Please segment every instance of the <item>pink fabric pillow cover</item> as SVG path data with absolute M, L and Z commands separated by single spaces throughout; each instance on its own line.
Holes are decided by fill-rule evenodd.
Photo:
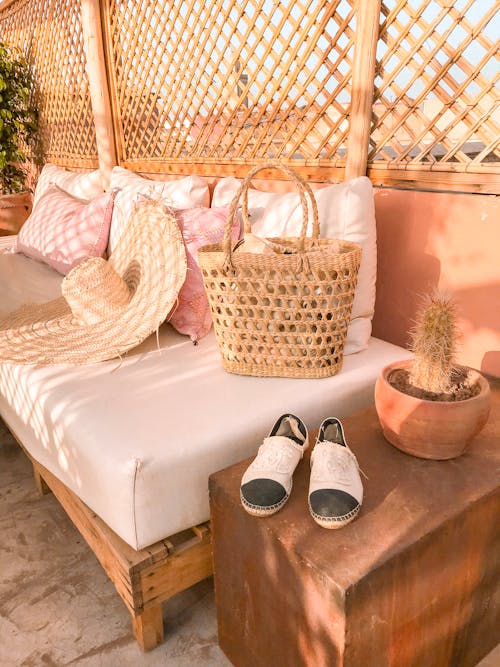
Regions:
M 86 258 L 103 256 L 107 246 L 113 207 L 113 194 L 103 195 L 89 202 L 70 195 L 56 185 L 51 185 L 38 201 L 28 219 L 21 229 L 17 238 L 16 251 L 47 264 L 64 275 Z
M 228 207 L 212 208 L 197 207 L 192 209 L 176 210 L 176 218 L 185 243 L 187 262 L 187 274 L 185 282 L 178 295 L 178 304 L 170 314 L 169 321 L 179 333 L 189 335 L 192 341 L 196 342 L 208 333 L 212 325 L 212 321 L 209 303 L 204 287 L 202 274 L 198 264 L 197 253 L 198 249 L 205 245 L 221 242 L 228 219 Z M 240 221 L 238 216 L 233 226 L 232 233 L 233 240 L 237 240 L 240 235 Z

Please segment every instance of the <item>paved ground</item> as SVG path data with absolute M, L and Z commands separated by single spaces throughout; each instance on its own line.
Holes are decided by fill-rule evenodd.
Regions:
M 95 558 L 52 495 L 39 498 L 33 484 L 31 466 L 0 420 L 0 667 L 62 667 L 68 665 L 83 667 L 225 667 L 230 665 L 217 645 L 215 610 L 212 582 L 206 581 L 179 595 L 164 605 L 167 640 L 164 645 L 146 655 L 139 650 L 130 631 L 128 612 Z M 500 646 L 481 663 L 480 667 L 500 667 Z

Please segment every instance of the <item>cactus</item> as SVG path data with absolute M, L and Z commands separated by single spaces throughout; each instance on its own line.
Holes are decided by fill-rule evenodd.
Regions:
M 415 356 L 410 375 L 410 382 L 415 386 L 429 392 L 440 394 L 449 392 L 454 367 L 453 362 L 458 336 L 458 329 L 456 324 L 455 303 L 450 296 L 440 292 L 436 292 L 426 297 L 417 314 L 414 328 L 410 331 L 411 341 L 411 348 Z

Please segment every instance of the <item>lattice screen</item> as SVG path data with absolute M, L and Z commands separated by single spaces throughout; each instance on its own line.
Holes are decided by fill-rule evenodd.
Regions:
M 133 169 L 145 171 L 194 171 L 207 174 L 246 173 L 249 166 L 275 156 L 301 169 L 307 177 L 337 180 L 343 178 L 353 89 L 355 109 L 360 89 L 372 86 L 369 77 L 353 86 L 352 73 L 357 11 L 362 13 L 365 0 L 101 0 L 107 52 L 109 84 L 120 163 Z M 388 185 L 411 181 L 415 185 L 500 193 L 500 120 L 498 42 L 500 23 L 497 0 L 382 0 L 368 173 L 374 182 Z M 0 38 L 21 46 L 34 64 L 46 159 L 70 166 L 97 167 L 97 150 L 86 75 L 79 0 L 9 0 L 0 11 Z
M 73 167 L 98 167 L 96 142 L 83 49 L 83 38 L 80 21 L 80 2 L 76 0 L 18 0 L 0 10 L 0 38 L 13 46 L 17 46 L 25 53 L 33 67 L 36 86 L 35 99 L 40 115 L 40 123 L 44 160 Z
M 279 157 L 294 164 L 344 165 L 349 107 L 354 20 L 352 2 L 338 0 L 331 2 L 304 0 L 215 0 L 211 2 L 200 0 L 161 2 L 154 0 L 107 0 L 111 65 L 115 78 L 121 159 L 128 166 L 150 171 L 166 160 L 170 163 L 196 164 L 199 172 L 205 165 L 229 163 L 248 166 L 269 157 Z
M 372 168 L 478 173 L 487 178 L 488 173 L 500 172 L 500 90 L 498 86 L 500 19 L 497 0 L 382 0 L 383 19 L 378 49 L 378 63 L 373 111 L 373 126 L 369 159 Z M 454 174 L 455 183 L 460 181 L 460 174 Z

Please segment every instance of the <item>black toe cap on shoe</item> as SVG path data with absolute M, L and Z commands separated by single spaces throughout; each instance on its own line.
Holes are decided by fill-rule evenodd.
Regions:
M 318 516 L 326 518 L 340 518 L 352 512 L 359 504 L 357 500 L 352 496 L 344 491 L 333 489 L 321 489 L 313 492 L 310 496 L 309 500 L 312 511 Z
M 260 479 L 255 479 L 241 486 L 241 494 L 246 501 L 252 505 L 263 507 L 270 507 L 275 505 L 282 501 L 286 495 L 286 491 L 284 487 L 276 481 L 265 478 Z

